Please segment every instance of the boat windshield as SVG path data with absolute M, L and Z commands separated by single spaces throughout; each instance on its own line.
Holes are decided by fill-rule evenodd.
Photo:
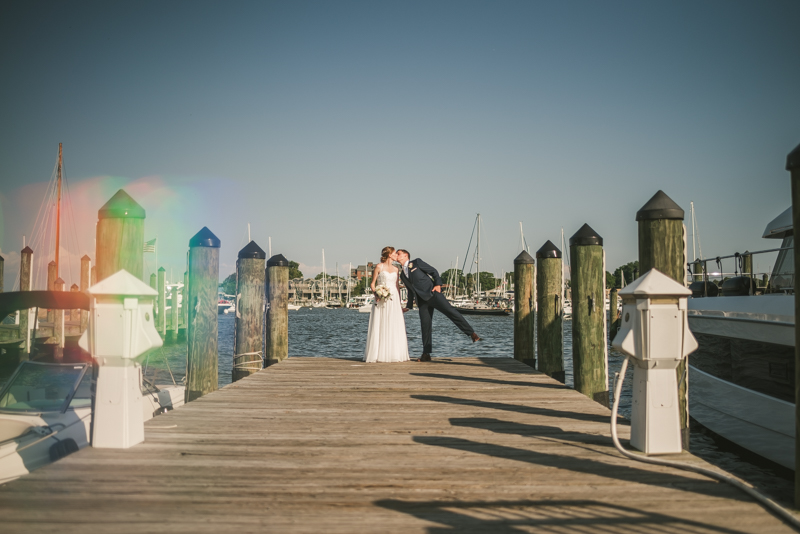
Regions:
M 36 362 L 23 362 L 0 394 L 0 411 L 4 412 L 25 413 L 34 413 L 62 411 L 66 408 L 66 403 L 72 396 L 87 368 L 88 364 L 48 364 Z
M 780 251 L 777 258 L 770 283 L 773 290 L 781 291 L 794 290 L 794 262 L 793 235 L 785 237 L 781 246 L 784 250 Z

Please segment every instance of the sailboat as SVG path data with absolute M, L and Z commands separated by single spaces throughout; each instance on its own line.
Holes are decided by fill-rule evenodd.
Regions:
M 507 308 L 492 307 L 481 301 L 480 264 L 480 245 L 481 215 L 477 214 L 476 221 L 470 241 L 472 241 L 472 237 L 476 236 L 476 246 L 474 258 L 477 273 L 475 277 L 474 288 L 475 299 L 468 304 L 463 304 L 458 306 L 458 310 L 464 315 L 504 316 L 511 315 L 511 310 Z M 469 253 L 469 248 L 468 246 L 467 257 Z M 466 255 L 465 257 L 465 265 L 466 263 Z

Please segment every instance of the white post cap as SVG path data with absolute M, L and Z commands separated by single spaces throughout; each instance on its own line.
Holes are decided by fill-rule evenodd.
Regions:
M 693 295 L 690 290 L 666 275 L 655 269 L 652 269 L 617 293 L 621 297 L 632 297 L 638 299 L 644 299 L 654 297 L 687 297 Z

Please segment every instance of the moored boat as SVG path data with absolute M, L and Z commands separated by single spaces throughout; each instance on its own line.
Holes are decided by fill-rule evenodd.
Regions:
M 791 207 L 766 226 L 763 238 L 784 240 L 779 248 L 714 259 L 720 267 L 722 259 L 731 258 L 736 262 L 733 274 L 719 287 L 708 279 L 708 274 L 692 284 L 693 295 L 688 304 L 688 323 L 699 344 L 698 350 L 689 356 L 689 388 L 690 416 L 705 427 L 733 443 L 786 468 L 795 469 L 795 340 L 793 234 Z M 759 287 L 751 268 L 743 268 L 748 262 L 740 260 L 748 255 L 752 266 L 752 255 L 767 252 L 779 252 L 767 287 Z M 718 276 L 726 277 L 721 268 Z

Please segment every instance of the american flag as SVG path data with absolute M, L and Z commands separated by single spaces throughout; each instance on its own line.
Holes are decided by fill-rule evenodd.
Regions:
M 156 251 L 156 244 L 157 238 L 155 238 L 151 240 L 144 243 L 143 250 L 144 253 L 155 253 Z

